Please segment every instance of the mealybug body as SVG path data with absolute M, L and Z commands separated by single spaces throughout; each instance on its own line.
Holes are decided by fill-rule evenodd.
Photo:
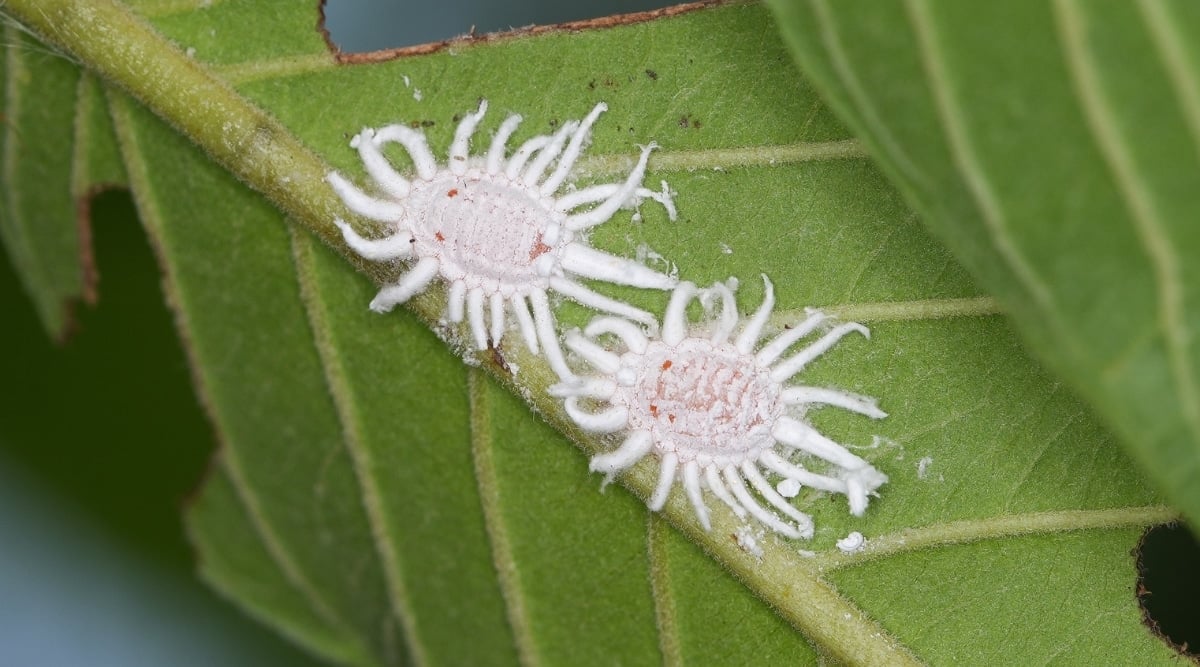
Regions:
M 590 469 L 613 475 L 652 454 L 660 460 L 660 478 L 648 507 L 661 510 L 678 476 L 701 525 L 708 530 L 712 526 L 702 492 L 706 488 L 742 518 L 748 513 L 778 533 L 794 538 L 813 536 L 813 520 L 789 502 L 803 486 L 846 495 L 852 515 L 861 516 L 870 497 L 888 478 L 868 462 L 820 433 L 803 418 L 813 405 L 835 406 L 875 418 L 887 416 L 870 399 L 835 389 L 787 384 L 795 375 L 852 331 L 868 336 L 867 328 L 855 323 L 840 323 L 788 358 L 782 356 L 792 345 L 827 325 L 827 316 L 810 310 L 806 319 L 756 350 L 774 303 L 772 284 L 764 277 L 767 293 L 760 308 L 731 341 L 739 320 L 731 289 L 719 283 L 705 291 L 685 282 L 676 287 L 665 314 L 660 337 L 650 338 L 632 322 L 612 317 L 597 317 L 582 331 L 567 332 L 566 344 L 598 372 L 578 380 L 567 379 L 550 390 L 564 399 L 566 412 L 582 428 L 590 432 L 624 434 L 618 449 L 592 458 Z M 722 310 L 708 330 L 699 331 L 687 324 L 686 305 L 698 295 L 706 303 L 719 296 Z M 624 349 L 614 352 L 597 342 L 602 335 L 615 335 Z M 608 407 L 598 411 L 585 410 L 580 401 L 606 402 Z M 792 521 L 788 522 L 762 505 L 759 498 Z M 781 479 L 775 486 L 767 480 L 768 473 Z

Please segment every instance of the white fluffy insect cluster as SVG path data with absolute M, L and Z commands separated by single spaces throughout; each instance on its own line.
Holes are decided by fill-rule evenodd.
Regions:
M 709 510 L 702 497 L 705 487 L 742 518 L 749 514 L 775 531 L 793 538 L 812 537 L 813 520 L 794 506 L 766 477 L 769 473 L 782 479 L 778 486 L 807 487 L 847 495 L 851 514 L 862 516 L 870 496 L 888 478 L 863 459 L 818 432 L 803 417 L 812 406 L 834 406 L 874 418 L 887 416 L 870 399 L 834 389 L 788 384 L 791 379 L 850 332 L 869 336 L 867 328 L 853 322 L 835 325 L 790 357 L 782 357 L 792 345 L 827 325 L 827 316 L 817 311 L 756 350 L 774 303 L 772 283 L 763 275 L 767 293 L 762 304 L 731 341 L 740 321 L 730 288 L 718 282 L 705 291 L 686 281 L 674 289 L 658 338 L 650 338 L 633 323 L 610 317 L 596 317 L 583 332 L 567 332 L 566 345 L 595 370 L 581 381 L 557 384 L 549 391 L 564 398 L 567 414 L 589 432 L 625 434 L 617 450 L 592 458 L 590 469 L 612 475 L 653 453 L 660 461 L 660 479 L 648 505 L 655 512 L 663 507 L 680 474 L 684 490 L 703 528 L 711 529 Z M 685 306 L 697 296 L 706 301 L 721 299 L 721 314 L 707 326 L 689 327 Z M 598 339 L 610 334 L 620 342 L 617 352 L 604 347 Z M 580 406 L 582 401 L 607 402 L 608 408 L 593 412 Z M 791 520 L 791 524 L 760 504 L 755 494 Z M 827 471 L 816 472 L 806 467 L 814 462 Z
M 623 182 L 600 184 L 560 194 L 588 140 L 593 123 L 608 107 L 600 102 L 582 121 L 568 120 L 554 135 L 540 135 L 527 140 L 510 156 L 506 145 L 523 118 L 512 114 L 500 125 L 485 156 L 470 156 L 469 143 L 489 105 L 482 100 L 477 111 L 466 115 L 457 126 L 446 167 L 438 164 L 422 132 L 400 124 L 364 129 L 351 141 L 380 194 L 368 194 L 334 171 L 326 179 L 351 210 L 383 224 L 385 237 L 366 239 L 341 219 L 335 220 L 349 246 L 366 260 L 413 260 L 412 268 L 395 284 L 384 287 L 370 304 L 371 309 L 383 313 L 413 297 L 440 276 L 448 285 L 447 319 L 453 324 L 467 319 L 477 349 L 499 344 L 506 330 L 506 310 L 514 315 L 528 348 L 536 355 L 541 345 L 554 371 L 568 376 L 547 295 L 552 290 L 588 306 L 642 322 L 653 322 L 652 314 L 586 288 L 574 276 L 645 288 L 669 289 L 678 281 L 634 261 L 590 248 L 584 232 L 609 220 L 622 207 L 637 206 L 645 197 L 660 202 L 673 220 L 676 211 L 666 182 L 659 193 L 641 187 L 648 157 L 656 145 L 643 146 L 636 165 Z M 416 175 L 402 176 L 383 154 L 383 148 L 394 141 L 406 149 L 412 160 Z
M 362 131 L 352 140 L 378 193 L 368 194 L 334 171 L 326 179 L 351 210 L 382 224 L 382 237 L 366 239 L 340 219 L 336 221 L 349 247 L 368 260 L 409 260 L 413 265 L 397 283 L 383 287 L 369 307 L 382 313 L 414 296 L 439 277 L 448 284 L 447 321 L 467 322 L 477 348 L 500 345 L 511 312 L 531 353 L 542 351 L 562 381 L 548 390 L 563 400 L 567 415 L 587 432 L 619 434 L 621 445 L 592 459 L 590 468 L 611 478 L 651 454 L 659 460 L 660 478 L 647 506 L 659 511 L 679 481 L 703 528 L 712 529 L 706 490 L 744 519 L 750 516 L 781 535 L 802 539 L 813 536 L 813 519 L 789 501 L 806 488 L 846 495 L 851 515 L 860 516 L 887 477 L 865 460 L 817 431 L 805 418 L 809 409 L 829 405 L 877 419 L 886 416 L 871 399 L 831 388 L 793 384 L 791 379 L 850 333 L 870 334 L 860 323 L 831 324 L 824 314 L 809 309 L 805 319 L 760 346 L 760 341 L 774 306 L 773 286 L 764 274 L 765 300 L 749 320 L 741 322 L 731 288 L 718 282 L 706 290 L 589 246 L 585 231 L 610 219 L 619 209 L 655 199 L 675 220 L 675 206 L 666 182 L 657 193 L 641 186 L 653 144 L 644 147 L 625 181 L 576 188 L 566 182 L 588 142 L 592 125 L 607 107 L 601 102 L 582 120 L 565 122 L 554 134 L 530 138 L 509 156 L 507 145 L 522 119 L 512 114 L 500 125 L 485 156 L 470 156 L 469 143 L 488 108 L 485 100 L 456 127 L 446 167 L 439 166 L 421 132 L 400 124 Z M 578 376 L 567 363 L 547 297 L 550 290 L 609 314 L 565 335 L 566 346 L 591 370 Z M 659 332 L 657 317 L 580 285 L 576 277 L 652 289 L 674 289 Z M 412 158 L 414 175 L 400 175 L 382 151 L 391 142 L 400 143 Z M 719 300 L 720 312 L 704 324 L 690 325 L 685 308 L 697 297 L 709 312 Z M 789 348 L 810 336 L 816 339 L 785 359 Z

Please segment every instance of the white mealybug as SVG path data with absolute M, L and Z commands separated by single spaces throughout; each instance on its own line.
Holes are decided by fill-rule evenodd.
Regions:
M 623 182 L 595 185 L 558 195 L 586 144 L 594 121 L 608 108 L 601 102 L 581 121 L 566 121 L 556 133 L 531 138 L 506 157 L 507 143 L 522 119 L 512 114 L 499 127 L 485 157 L 470 157 L 467 147 L 488 106 L 482 100 L 477 111 L 466 115 L 457 126 L 446 167 L 439 167 L 423 133 L 400 124 L 364 130 L 351 141 L 380 192 L 379 198 L 368 194 L 334 171 L 326 178 L 351 211 L 385 224 L 387 237 L 364 239 L 341 219 L 335 220 L 349 246 L 367 260 L 416 260 L 410 270 L 396 283 L 382 288 L 369 307 L 383 313 L 423 290 L 438 275 L 448 284 L 447 320 L 454 322 L 468 321 L 475 344 L 480 350 L 499 343 L 506 328 L 505 313 L 511 311 L 531 352 L 545 347 L 548 361 L 560 375 L 568 375 L 546 295 L 552 290 L 590 307 L 649 323 L 653 315 L 591 290 L 569 276 L 577 276 L 644 288 L 669 289 L 678 281 L 636 262 L 590 248 L 584 232 L 610 219 L 619 208 L 637 205 L 646 197 L 660 202 L 674 220 L 675 208 L 666 182 L 658 193 L 641 186 L 652 144 L 643 147 L 637 163 Z M 381 151 L 388 142 L 400 143 L 413 159 L 415 175 L 406 178 L 396 171 Z
M 731 342 L 739 321 L 732 290 L 720 282 L 703 291 L 686 281 L 675 288 L 663 319 L 660 338 L 650 338 L 632 321 L 606 316 L 594 318 L 582 333 L 575 329 L 566 334 L 566 345 L 599 373 L 551 386 L 552 394 L 565 398 L 565 411 L 586 432 L 623 433 L 623 444 L 613 451 L 593 457 L 589 467 L 611 477 L 652 453 L 661 461 L 659 482 L 647 506 L 656 511 L 663 507 L 681 469 L 683 487 L 701 525 L 708 531 L 712 526 L 702 492 L 705 487 L 743 519 L 748 513 L 776 532 L 792 538 L 812 537 L 813 520 L 786 500 L 803 486 L 847 495 L 851 514 L 861 517 L 873 492 L 888 478 L 862 458 L 816 431 L 804 418 L 811 406 L 834 406 L 875 418 L 886 417 L 872 399 L 834 389 L 786 384 L 795 375 L 852 331 L 868 337 L 869 331 L 857 322 L 834 325 L 807 346 L 781 361 L 790 346 L 827 325 L 826 315 L 809 309 L 806 319 L 755 350 L 774 305 L 773 284 L 763 275 L 766 291 L 762 305 Z M 717 295 L 721 298 L 720 314 L 705 327 L 689 327 L 685 309 L 693 297 L 710 306 Z M 617 337 L 624 351 L 612 351 L 596 341 L 605 334 Z M 580 403 L 604 401 L 610 405 L 593 413 Z M 763 507 L 752 491 L 794 523 Z M 763 473 L 781 477 L 778 491 Z M 816 462 L 816 472 L 805 466 Z

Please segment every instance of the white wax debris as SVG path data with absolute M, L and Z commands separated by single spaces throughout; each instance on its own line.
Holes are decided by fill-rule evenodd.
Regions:
M 865 545 L 866 541 L 863 535 L 858 530 L 850 533 L 844 538 L 836 542 L 836 547 L 844 553 L 854 553 L 863 549 Z
M 925 479 L 928 473 L 928 468 L 933 461 L 932 457 L 927 456 L 920 459 L 917 464 L 917 475 L 918 479 Z

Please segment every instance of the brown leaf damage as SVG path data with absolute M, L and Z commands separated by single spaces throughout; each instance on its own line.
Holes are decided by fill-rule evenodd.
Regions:
M 505 31 L 476 34 L 473 29 L 470 33 L 444 40 L 411 46 L 360 53 L 346 53 L 334 42 L 325 24 L 325 0 L 321 0 L 317 28 L 337 62 L 345 64 L 358 64 L 384 62 L 401 58 L 431 54 L 452 48 L 494 43 L 546 34 L 581 32 L 611 28 L 677 16 L 703 9 L 728 4 L 735 4 L 741 0 L 701 0 L 653 10 L 614 15 L 549 25 L 532 25 Z

